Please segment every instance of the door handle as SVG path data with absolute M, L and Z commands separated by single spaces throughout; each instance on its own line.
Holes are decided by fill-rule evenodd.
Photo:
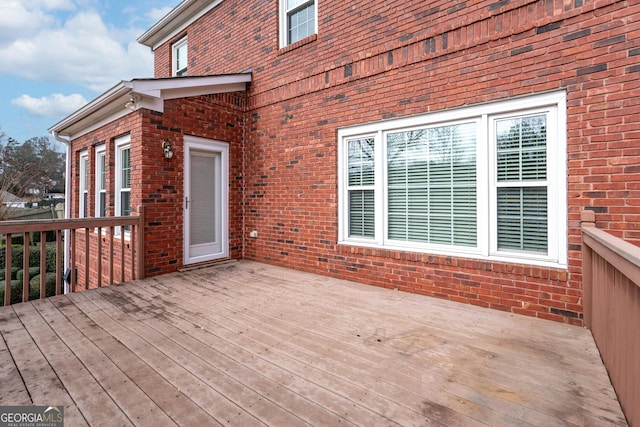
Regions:
M 188 197 L 186 197 L 185 200 L 185 209 L 189 210 L 188 209 L 189 207 L 189 203 L 190 201 Z

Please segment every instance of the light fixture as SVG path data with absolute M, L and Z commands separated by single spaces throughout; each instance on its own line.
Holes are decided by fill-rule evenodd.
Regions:
M 162 148 L 164 156 L 167 160 L 172 158 L 174 153 L 172 149 L 172 145 L 170 141 L 169 140 L 166 140 L 162 141 Z
M 136 111 L 138 109 L 140 100 L 141 100 L 140 96 L 131 92 L 129 100 L 125 105 L 126 108 L 132 111 Z

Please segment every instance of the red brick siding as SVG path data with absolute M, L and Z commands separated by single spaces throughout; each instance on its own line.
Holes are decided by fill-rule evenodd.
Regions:
M 145 241 L 145 276 L 172 272 L 183 266 L 183 201 L 184 197 L 183 178 L 184 172 L 183 135 L 191 135 L 228 142 L 230 153 L 230 197 L 229 218 L 232 225 L 229 234 L 231 258 L 240 258 L 242 254 L 242 141 L 244 130 L 244 117 L 242 113 L 246 101 L 244 94 L 222 94 L 166 101 L 164 114 L 142 109 L 73 141 L 72 145 L 74 172 L 71 192 L 72 216 L 78 217 L 79 157 L 81 150 L 89 149 L 89 165 L 88 194 L 89 216 L 95 216 L 95 144 L 106 141 L 107 183 L 107 216 L 113 216 L 115 211 L 114 197 L 115 137 L 131 133 L 131 210 L 135 213 L 140 205 L 145 207 L 144 237 Z M 77 244 L 78 282 L 81 288 L 85 286 L 84 267 L 84 234 Z M 98 281 L 95 276 L 97 243 L 93 238 L 90 242 L 90 286 Z M 172 159 L 164 159 L 160 143 L 166 139 L 171 140 L 175 154 Z M 116 239 L 116 260 L 120 259 L 119 239 Z M 103 278 L 107 272 L 103 262 Z
M 75 290 L 80 291 L 86 289 L 98 288 L 98 243 L 96 230 L 91 229 L 89 232 L 89 275 L 87 276 L 85 267 L 86 263 L 86 230 L 78 230 L 76 233 L 76 263 L 77 273 Z M 124 246 L 124 270 L 122 267 L 122 240 L 119 238 L 114 238 L 113 243 L 113 269 L 111 272 L 114 282 L 118 283 L 132 280 L 131 259 L 131 242 L 125 239 Z M 111 265 L 109 255 L 109 239 L 108 235 L 109 231 L 104 230 L 102 235 L 100 235 L 101 255 L 101 286 L 105 286 L 109 284 Z
M 582 305 L 579 214 L 584 207 L 596 210 L 599 226 L 640 245 L 640 9 L 640 5 L 631 1 L 545 0 L 518 0 L 505 2 L 486 1 L 473 4 L 444 2 L 349 2 L 320 5 L 318 34 L 293 49 L 278 50 L 277 2 L 259 3 L 224 2 L 186 30 L 189 38 L 189 75 L 232 73 L 252 68 L 245 146 L 245 257 L 276 264 L 520 313 L 581 324 Z M 340 127 L 560 89 L 568 91 L 568 161 L 569 265 L 567 270 L 384 250 L 380 251 L 337 245 L 337 131 Z M 170 75 L 170 42 L 156 49 L 156 76 Z M 259 230 L 259 239 L 248 239 L 249 230 Z

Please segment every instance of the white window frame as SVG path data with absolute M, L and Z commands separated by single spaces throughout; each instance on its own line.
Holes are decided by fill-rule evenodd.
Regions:
M 188 42 L 187 35 L 172 45 L 172 75 L 176 77 L 184 76 L 188 76 Z M 178 55 L 181 48 L 185 47 L 185 53 L 186 57 L 184 66 L 179 68 Z
M 289 26 L 288 25 L 289 20 L 288 19 L 289 14 L 294 11 L 300 9 L 309 5 L 309 4 L 313 4 L 314 14 L 313 21 L 314 19 L 314 32 L 313 32 L 305 37 L 318 33 L 318 0 L 310 0 L 304 1 L 299 5 L 291 9 L 287 9 L 287 0 L 279 0 L 279 27 L 280 49 L 292 44 L 288 39 Z
M 358 246 L 393 249 L 510 262 L 566 268 L 567 264 L 567 234 L 566 121 L 566 91 L 558 91 L 416 116 L 338 129 L 338 189 L 338 243 Z M 386 134 L 414 128 L 477 120 L 476 162 L 477 202 L 477 247 L 468 247 L 393 241 L 387 239 L 387 219 Z M 548 254 L 538 254 L 525 252 L 497 250 L 497 203 L 496 150 L 492 125 L 499 118 L 527 115 L 546 111 L 549 119 L 547 131 L 547 178 Z M 347 140 L 361 137 L 372 137 L 375 141 L 375 234 L 373 238 L 349 237 L 348 172 Z
M 106 216 L 107 212 L 107 173 L 106 150 L 106 144 L 102 144 L 95 147 L 95 210 L 94 217 L 103 217 L 101 214 L 101 194 L 105 194 L 104 201 L 105 204 L 104 209 L 104 216 Z M 103 188 L 101 179 L 104 173 L 105 180 Z M 100 160 L 104 158 L 104 163 Z
M 131 200 L 131 187 L 123 187 L 122 176 L 122 151 L 129 149 L 129 159 L 130 175 L 131 173 L 131 139 L 130 135 L 126 135 L 115 140 L 115 188 L 115 216 L 122 216 L 122 206 L 121 197 L 123 192 L 129 192 L 129 203 Z M 115 234 L 118 237 L 121 233 L 121 227 L 117 227 Z M 128 229 L 125 232 L 125 237 L 129 236 Z M 132 185 L 130 181 L 128 185 Z
M 78 217 L 83 218 L 88 217 L 88 174 L 89 170 L 88 159 L 88 150 L 83 150 L 79 155 L 79 173 L 80 177 L 79 184 L 79 208 Z

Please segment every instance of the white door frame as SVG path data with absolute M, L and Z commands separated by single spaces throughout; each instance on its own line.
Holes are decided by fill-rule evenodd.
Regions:
M 184 225 L 183 230 L 184 252 L 183 261 L 184 265 L 224 258 L 229 256 L 228 232 L 229 228 L 228 219 L 229 193 L 228 189 L 229 159 L 229 144 L 225 142 L 185 135 L 184 140 L 184 190 L 183 211 Z M 218 179 L 220 184 L 216 186 L 215 203 L 219 203 L 215 210 L 220 214 L 216 216 L 216 220 L 220 222 L 217 227 L 220 232 L 220 249 L 203 255 L 191 256 L 189 203 L 193 198 L 191 194 L 191 173 L 190 166 L 191 154 L 195 151 L 215 154 L 219 154 L 221 159 Z

